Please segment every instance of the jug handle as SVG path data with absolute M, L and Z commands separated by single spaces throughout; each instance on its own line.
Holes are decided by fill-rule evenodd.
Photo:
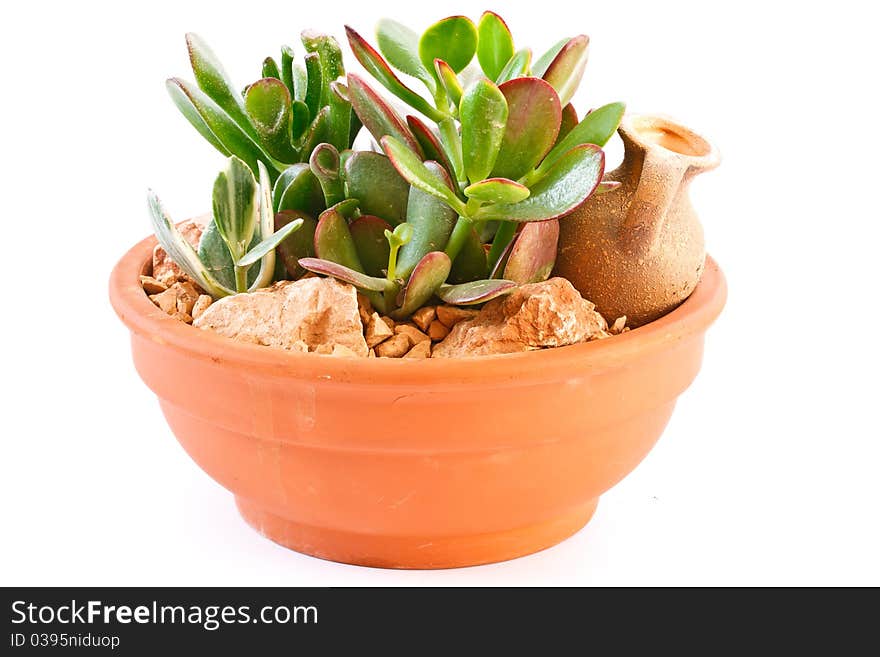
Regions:
M 623 247 L 636 253 L 647 254 L 653 249 L 665 224 L 668 213 L 679 192 L 685 174 L 689 168 L 689 163 L 681 158 L 669 155 L 661 150 L 650 148 L 645 154 L 636 190 L 632 197 L 626 217 L 620 226 L 619 239 Z

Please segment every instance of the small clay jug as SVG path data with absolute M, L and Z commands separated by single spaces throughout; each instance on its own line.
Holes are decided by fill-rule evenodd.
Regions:
M 720 159 L 718 151 L 705 139 L 686 127 L 667 118 L 651 115 L 625 116 L 618 131 L 626 150 L 622 164 L 603 179 L 619 182 L 620 186 L 608 192 L 593 195 L 586 203 L 561 221 L 558 256 L 554 274 L 567 278 L 610 322 L 623 315 L 628 316 L 627 326 L 636 327 L 658 318 L 674 309 L 691 294 L 702 276 L 705 258 L 703 230 L 688 196 L 688 187 L 695 175 L 718 166 Z

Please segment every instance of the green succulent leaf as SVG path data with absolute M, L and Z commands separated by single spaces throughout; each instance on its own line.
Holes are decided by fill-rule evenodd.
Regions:
M 423 163 L 419 155 L 409 148 L 405 144 L 391 136 L 387 136 L 380 139 L 383 148 L 398 172 L 409 184 L 444 201 L 460 214 L 466 214 L 466 207 L 456 194 Z
M 294 279 L 299 278 L 306 271 L 298 265 L 299 258 L 314 257 L 314 238 L 317 222 L 313 217 L 300 211 L 287 210 L 276 213 L 274 220 L 275 231 L 283 229 L 287 225 L 294 222 L 301 222 L 301 228 L 295 231 L 277 247 L 277 255 L 288 275 Z
M 166 81 L 166 87 L 174 103 L 201 135 L 226 156 L 234 155 L 246 162 L 253 171 L 257 171 L 258 160 L 268 161 L 277 172 L 280 168 L 257 144 L 254 140 L 229 118 L 228 114 L 206 95 L 197 88 L 179 79 L 173 78 Z
M 451 268 L 451 261 L 445 253 L 439 251 L 426 254 L 419 262 L 412 272 L 402 294 L 402 302 L 397 310 L 392 313 L 392 317 L 399 319 L 406 318 L 427 302 L 443 284 L 449 275 Z
M 538 176 L 542 175 L 548 170 L 565 154 L 575 147 L 584 144 L 594 144 L 601 147 L 605 145 L 617 129 L 625 111 L 625 104 L 618 102 L 605 105 L 590 112 L 562 139 L 557 143 L 544 159 L 537 171 Z
M 245 256 L 238 260 L 237 265 L 242 266 L 251 265 L 271 252 L 303 225 L 303 219 L 296 219 L 261 241 L 255 246 L 250 249 Z
M 418 46 L 419 36 L 413 30 L 391 19 L 384 18 L 379 21 L 376 30 L 377 40 L 380 51 L 391 65 L 398 70 L 422 81 L 433 93 L 435 82 L 432 76 L 419 59 Z
M 282 78 L 278 65 L 273 57 L 267 57 L 264 61 L 262 67 L 262 78 L 275 78 L 281 80 Z
M 292 141 L 300 144 L 311 122 L 311 116 L 307 105 L 303 102 L 299 100 L 294 100 L 291 104 L 291 121 L 290 128 Z
M 308 87 L 308 74 L 304 65 L 293 61 L 294 52 L 285 46 L 282 53 L 287 52 L 291 60 L 291 77 L 293 86 L 292 97 L 299 101 L 305 103 Z
M 158 242 L 176 264 L 181 268 L 215 299 L 232 294 L 232 290 L 222 285 L 207 271 L 192 245 L 180 233 L 164 209 L 158 197 L 153 191 L 148 190 L 148 207 L 151 220 Z
M 324 196 L 319 182 L 310 169 L 309 164 L 299 163 L 290 166 L 283 171 L 274 184 L 273 193 L 273 204 L 276 212 L 291 210 L 305 212 L 313 216 L 318 214 L 325 209 Z
M 321 185 L 327 206 L 330 207 L 343 200 L 345 196 L 342 181 L 340 177 L 340 159 L 338 151 L 331 143 L 321 143 L 312 151 L 309 162 L 310 169 Z
M 302 268 L 315 273 L 331 277 L 350 284 L 359 289 L 367 291 L 383 292 L 394 287 L 394 283 L 385 278 L 373 277 L 335 262 L 318 258 L 303 258 L 298 262 Z
M 556 89 L 562 104 L 568 104 L 580 84 L 583 77 L 588 58 L 589 38 L 585 35 L 580 35 L 569 40 L 552 61 L 542 76 L 548 82 Z
M 280 160 L 289 162 L 297 160 L 297 155 L 291 143 L 291 99 L 287 87 L 278 79 L 271 77 L 259 80 L 248 87 L 245 97 L 245 105 L 247 113 L 261 139 L 262 143 L 272 156 Z
M 452 269 L 448 281 L 452 283 L 462 283 L 481 279 L 486 277 L 488 272 L 487 255 L 482 242 L 474 226 L 470 228 L 463 241 L 461 248 L 453 261 Z
M 332 261 L 350 269 L 363 273 L 363 267 L 358 255 L 354 241 L 345 218 L 337 208 L 330 208 L 320 215 L 315 234 L 315 253 L 319 259 Z M 308 269 L 301 261 L 300 265 Z
M 303 100 L 308 107 L 310 112 L 310 116 L 314 119 L 322 107 L 321 98 L 323 83 L 322 72 L 319 55 L 316 53 L 309 53 L 304 57 L 306 73 L 306 92 Z
M 502 270 L 499 265 L 508 256 L 511 245 L 516 235 L 518 224 L 512 221 L 498 221 L 497 226 L 488 255 L 488 263 L 490 271 L 490 278 L 501 278 L 500 273 Z
M 483 303 L 508 293 L 518 286 L 515 282 L 502 279 L 488 279 L 453 285 L 441 285 L 436 294 L 443 302 L 453 305 L 474 305 Z
M 457 219 L 457 213 L 443 200 L 434 195 L 423 191 L 415 187 L 410 188 L 407 210 L 407 225 L 412 226 L 412 237 L 400 250 L 396 270 L 397 276 L 406 279 L 427 253 L 444 250 Z M 438 183 L 452 189 L 453 183 L 445 169 L 436 162 L 428 161 L 423 166 L 437 179 Z
M 409 190 L 409 185 L 400 175 L 386 155 L 369 151 L 356 151 L 349 156 L 344 165 L 343 173 L 348 198 L 359 198 L 361 211 L 365 214 L 378 216 L 393 224 L 397 224 L 405 219 Z
M 453 16 L 444 19 L 432 25 L 422 35 L 418 44 L 419 56 L 426 69 L 434 72 L 434 59 L 443 59 L 457 73 L 462 71 L 472 60 L 476 51 L 478 37 L 476 28 L 469 18 L 461 16 Z
M 513 55 L 495 79 L 496 84 L 500 85 L 510 80 L 528 75 L 532 56 L 532 51 L 529 49 L 522 49 Z
M 330 108 L 325 106 L 320 109 L 317 115 L 310 125 L 302 139 L 300 147 L 301 153 L 310 153 L 320 143 L 327 141 L 329 138 L 329 122 Z
M 291 98 L 296 98 L 297 91 L 293 73 L 295 54 L 293 50 L 288 46 L 282 46 L 281 51 L 281 66 L 279 70 L 279 75 L 275 76 L 282 80 L 289 92 Z
M 447 155 L 445 150 L 433 130 L 417 117 L 410 115 L 405 118 L 412 133 L 420 144 L 426 160 L 433 160 L 439 163 L 444 167 L 451 177 L 455 177 L 455 170 Z
M 350 73 L 348 79 L 349 97 L 353 108 L 362 123 L 378 142 L 385 136 L 389 136 L 405 144 L 411 150 L 421 155 L 421 150 L 417 141 L 396 111 L 388 104 L 358 76 Z
M 327 128 L 329 142 L 339 149 L 347 149 L 351 143 L 350 133 L 352 125 L 352 109 L 349 101 L 347 88 L 339 82 L 335 81 L 330 85 L 331 91 L 329 105 L 328 123 Z
M 229 289 L 231 294 L 236 292 L 236 278 L 235 265 L 226 243 L 218 231 L 216 222 L 212 219 L 204 228 L 198 247 L 198 257 L 206 271 L 221 285 Z M 255 282 L 258 274 L 257 268 L 250 268 L 247 272 L 246 282 L 249 286 Z M 255 237 L 251 245 L 255 245 L 259 240 Z
M 244 106 L 241 95 L 226 73 L 219 60 L 213 52 L 199 36 L 193 33 L 187 33 L 186 39 L 191 65 L 199 88 L 209 97 L 248 134 L 255 136 L 253 129 L 250 125 Z
M 252 172 L 244 162 L 233 155 L 227 161 L 226 167 L 220 172 L 215 180 L 212 199 L 213 207 L 213 216 L 220 234 L 227 245 L 234 261 L 240 259 L 247 251 L 257 227 L 259 204 L 258 187 Z
M 461 138 L 464 170 L 469 180 L 476 182 L 487 178 L 494 166 L 505 134 L 505 128 L 508 118 L 508 103 L 502 91 L 492 82 L 484 78 L 477 81 L 468 88 L 461 100 L 460 106 Z
M 328 106 L 331 102 L 331 96 L 330 85 L 345 74 L 341 49 L 336 39 L 331 36 L 307 30 L 301 33 L 301 41 L 307 53 L 307 60 L 310 54 L 317 54 L 321 73 L 321 83 L 320 106 Z
M 487 203 L 516 203 L 529 197 L 530 191 L 528 187 L 514 181 L 504 178 L 489 178 L 473 184 L 464 189 L 464 193 L 468 198 Z
M 362 215 L 353 221 L 349 226 L 359 258 L 363 266 L 365 273 L 371 276 L 384 276 L 388 263 L 390 252 L 390 245 L 385 235 L 386 230 L 391 231 L 392 227 L 389 223 L 379 217 L 371 215 Z
M 380 82 L 386 89 L 421 113 L 435 121 L 441 120 L 445 115 L 436 109 L 421 96 L 403 83 L 396 75 L 379 53 L 354 30 L 347 26 L 346 30 L 352 50 L 358 60 L 370 74 Z
M 504 271 L 504 278 L 522 284 L 541 282 L 549 278 L 556 260 L 559 231 L 559 220 L 554 220 L 539 222 L 534 222 L 523 225 L 511 249 Z
M 491 176 L 515 180 L 532 171 L 551 149 L 556 140 L 561 122 L 562 110 L 559 99 L 554 89 L 546 82 L 537 78 L 526 78 L 511 79 L 499 87 L 507 101 L 509 111 L 503 138 Z
M 485 11 L 478 24 L 478 36 L 477 57 L 483 71 L 488 78 L 495 80 L 504 68 L 506 64 L 514 54 L 514 42 L 509 29 L 501 17 L 490 11 Z
M 538 59 L 532 67 L 532 75 L 539 77 L 543 77 L 550 65 L 560 52 L 571 39 L 566 37 L 556 43 L 542 55 Z
M 458 106 L 463 94 L 463 89 L 459 80 L 454 70 L 444 61 L 440 59 L 434 59 L 434 70 L 437 77 L 447 96 L 454 106 Z
M 521 222 L 542 221 L 560 217 L 572 211 L 587 199 L 601 180 L 604 170 L 604 154 L 599 147 L 591 144 L 585 144 L 574 148 L 560 158 L 546 174 L 531 187 L 531 196 L 520 203 L 506 204 L 496 204 L 483 207 L 477 213 L 477 218 L 482 220 L 503 219 Z

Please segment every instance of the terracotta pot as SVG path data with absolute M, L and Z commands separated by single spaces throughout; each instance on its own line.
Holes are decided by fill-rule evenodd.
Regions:
M 148 271 L 153 238 L 140 242 L 122 258 L 111 275 L 110 296 L 116 312 L 131 331 L 133 359 L 140 376 L 156 394 L 172 430 L 187 452 L 206 472 L 234 494 L 243 519 L 268 538 L 299 552 L 346 563 L 395 568 L 447 568 L 506 560 L 550 547 L 579 530 L 594 514 L 599 496 L 630 472 L 647 454 L 667 423 L 678 395 L 691 383 L 701 364 L 704 333 L 725 304 L 726 286 L 721 270 L 709 259 L 701 285 L 682 307 L 653 324 L 607 340 L 530 353 L 457 360 L 346 359 L 288 352 L 236 342 L 173 320 L 153 305 L 139 287 L 138 275 Z
M 639 326 L 665 315 L 689 296 L 701 278 L 705 255 L 702 227 L 689 199 L 688 188 L 694 176 L 719 165 L 719 152 L 705 139 L 686 127 L 666 118 L 648 115 L 626 115 L 619 129 L 626 150 L 621 166 L 608 174 L 604 180 L 621 182 L 621 186 L 613 191 L 592 197 L 581 207 L 560 222 L 559 252 L 554 273 L 567 279 L 611 321 L 626 314 L 629 326 Z

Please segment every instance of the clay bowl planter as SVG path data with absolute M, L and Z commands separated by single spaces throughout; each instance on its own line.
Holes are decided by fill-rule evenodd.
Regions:
M 699 285 L 689 299 L 664 318 L 611 339 L 530 353 L 455 360 L 348 359 L 288 352 L 236 342 L 189 326 L 162 313 L 142 291 L 137 277 L 148 270 L 154 240 L 150 237 L 132 248 L 114 268 L 109 286 L 113 307 L 131 331 L 134 362 L 139 374 L 156 395 L 173 433 L 196 463 L 234 495 L 243 518 L 261 534 L 296 551 L 345 563 L 394 568 L 445 568 L 497 562 L 551 547 L 579 530 L 593 516 L 599 496 L 624 477 L 644 458 L 664 429 L 679 394 L 691 383 L 700 368 L 705 332 L 726 303 L 724 275 L 710 258 Z

